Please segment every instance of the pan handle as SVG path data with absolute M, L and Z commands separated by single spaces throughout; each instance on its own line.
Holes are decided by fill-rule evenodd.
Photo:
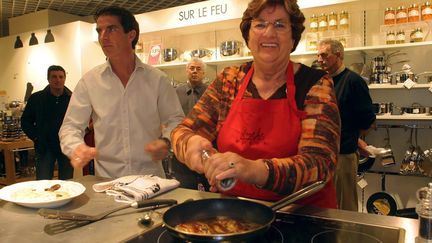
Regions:
M 280 200 L 274 203 L 274 204 L 270 206 L 274 212 L 281 209 L 281 208 L 285 207 L 294 202 L 298 200 L 308 196 L 322 189 L 325 185 L 325 181 L 318 181 L 314 183 L 305 187 L 300 190 L 295 192 Z

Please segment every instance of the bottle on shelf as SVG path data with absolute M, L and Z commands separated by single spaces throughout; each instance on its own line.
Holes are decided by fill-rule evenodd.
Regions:
M 394 31 L 388 31 L 386 35 L 386 44 L 395 44 L 396 40 L 396 36 Z
M 317 32 L 318 30 L 318 16 L 314 14 L 312 14 L 312 16 L 310 18 L 310 25 L 309 25 L 311 32 Z
M 347 11 L 341 11 L 339 15 L 339 28 L 342 29 L 348 29 L 349 27 L 349 15 Z
M 405 31 L 403 30 L 399 30 L 398 32 L 397 30 L 396 39 L 396 44 L 401 44 L 405 43 Z
M 421 7 L 421 20 L 425 21 L 426 20 L 432 20 L 432 7 L 428 0 L 427 2 L 424 3 Z
M 321 13 L 318 19 L 318 30 L 321 31 L 327 31 L 328 29 L 328 17 L 325 13 Z
M 396 17 L 395 10 L 391 7 L 389 7 L 385 9 L 384 16 L 384 24 L 387 25 L 395 24 L 396 22 Z
M 338 26 L 338 15 L 334 12 L 330 12 L 328 16 L 328 29 L 331 30 L 336 30 Z
M 420 13 L 419 8 L 417 4 L 411 4 L 408 9 L 408 22 L 416 22 L 420 20 Z
M 422 42 L 424 37 L 424 36 L 423 32 L 421 28 L 417 28 L 411 32 L 410 37 L 410 42 Z
M 408 21 L 408 13 L 407 9 L 403 6 L 399 6 L 396 11 L 396 24 L 407 23 Z

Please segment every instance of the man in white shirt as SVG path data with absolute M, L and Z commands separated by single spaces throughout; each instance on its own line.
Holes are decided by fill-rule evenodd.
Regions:
M 104 53 L 107 58 L 107 62 L 94 68 L 83 76 L 76 86 L 61 128 L 59 132 L 62 151 L 69 156 L 74 168 L 83 168 L 91 159 L 95 159 L 95 173 L 99 176 L 114 178 L 134 174 L 151 174 L 164 177 L 164 172 L 160 160 L 166 156 L 170 148 L 170 131 L 185 117 L 174 89 L 165 74 L 157 69 L 143 63 L 134 55 L 134 49 L 139 37 L 139 26 L 134 16 L 128 10 L 117 7 L 106 7 L 97 11 L 95 15 L 99 42 Z M 85 129 L 92 118 L 95 135 L 95 148 L 88 147 L 83 140 Z

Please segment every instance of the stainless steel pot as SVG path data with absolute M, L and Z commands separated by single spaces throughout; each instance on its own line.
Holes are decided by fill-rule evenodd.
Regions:
M 239 41 L 235 41 L 235 40 L 233 41 L 225 41 L 221 42 L 220 47 L 220 54 L 223 56 L 230 56 L 241 53 L 240 52 L 240 48 L 242 45 L 243 44 Z
M 383 102 L 379 103 L 373 103 L 373 107 L 376 115 L 388 114 L 393 112 L 393 103 L 391 102 Z
M 165 62 L 169 62 L 175 60 L 177 57 L 177 50 L 173 48 L 167 48 L 163 50 L 163 58 Z
M 211 56 L 213 52 L 207 49 L 198 49 L 191 51 L 191 57 L 195 57 L 202 58 L 207 56 L 209 57 Z
M 425 107 L 417 103 L 414 103 L 412 106 L 408 107 L 401 107 L 402 112 L 408 114 L 427 114 L 426 107 Z

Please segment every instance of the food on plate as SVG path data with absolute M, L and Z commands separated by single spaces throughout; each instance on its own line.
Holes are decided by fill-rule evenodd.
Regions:
M 251 222 L 247 222 L 243 220 L 226 217 L 220 216 L 218 217 L 202 220 L 191 221 L 186 223 L 179 224 L 175 226 L 176 230 L 188 233 L 201 234 L 208 234 L 206 235 L 215 234 L 227 234 L 240 233 L 249 231 L 257 229 L 260 225 L 256 223 Z
M 26 187 L 27 188 L 22 188 L 14 192 L 11 196 L 14 199 L 18 201 L 39 202 L 46 202 L 50 201 L 63 199 L 71 197 L 69 193 L 65 191 L 59 191 L 57 190 L 61 187 L 59 184 L 55 184 L 49 188 L 41 189 Z

